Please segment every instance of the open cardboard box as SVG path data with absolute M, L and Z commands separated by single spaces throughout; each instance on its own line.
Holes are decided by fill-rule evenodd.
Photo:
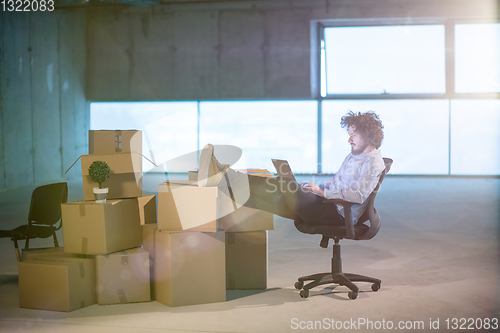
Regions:
M 243 206 L 238 205 L 238 208 L 232 213 L 221 216 L 218 221 L 219 225 L 218 226 L 220 230 L 224 230 L 228 232 L 256 231 L 265 230 L 274 230 L 274 215 L 271 213 Z M 188 174 L 189 182 L 196 183 L 198 175 L 198 171 L 190 171 Z M 251 175 L 262 177 L 272 177 L 273 173 L 259 173 Z
M 198 187 L 197 182 L 191 181 L 166 181 L 158 186 L 158 229 L 168 231 L 192 231 L 215 232 L 219 230 L 219 218 L 228 214 L 236 210 L 239 206 L 234 202 L 225 194 L 216 187 Z
M 133 152 L 127 153 L 119 153 L 99 155 L 95 154 L 81 156 L 82 179 L 84 199 L 85 201 L 94 200 L 93 188 L 99 185 L 91 180 L 88 170 L 89 166 L 95 161 L 102 161 L 107 163 L 111 171 L 111 175 L 106 181 L 102 183 L 102 187 L 110 189 L 106 199 L 115 199 L 135 197 L 139 197 L 143 195 L 142 188 L 142 160 L 143 156 L 139 153 Z

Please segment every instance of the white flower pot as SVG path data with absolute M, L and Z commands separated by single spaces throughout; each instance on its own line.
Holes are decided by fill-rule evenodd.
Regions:
M 96 203 L 105 203 L 106 201 L 106 197 L 108 192 L 108 188 L 100 189 L 102 188 L 94 187 L 93 190 L 94 196 L 96 200 Z

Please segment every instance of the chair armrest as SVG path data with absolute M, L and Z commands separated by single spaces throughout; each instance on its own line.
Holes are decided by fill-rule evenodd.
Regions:
M 344 210 L 344 215 L 346 231 L 345 239 L 355 239 L 354 223 L 353 222 L 351 208 L 356 203 L 352 202 L 350 202 L 340 199 L 327 199 L 323 202 L 329 204 L 340 204 L 343 206 Z

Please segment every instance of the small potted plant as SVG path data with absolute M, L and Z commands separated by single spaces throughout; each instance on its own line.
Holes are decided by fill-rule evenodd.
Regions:
M 110 169 L 107 163 L 102 161 L 94 161 L 90 166 L 88 170 L 89 171 L 89 175 L 92 181 L 99 183 L 99 187 L 94 187 L 93 190 L 95 198 L 97 203 L 106 203 L 106 196 L 108 192 L 108 188 L 102 188 L 102 183 L 108 179 L 110 175 Z

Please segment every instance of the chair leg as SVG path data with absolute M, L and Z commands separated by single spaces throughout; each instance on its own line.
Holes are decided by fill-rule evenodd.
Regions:
M 325 276 L 330 275 L 331 277 L 331 273 L 329 272 L 327 273 L 321 273 L 305 276 L 299 278 L 298 281 L 301 282 L 314 280 L 318 280 L 324 277 Z
M 310 275 L 308 276 L 300 277 L 295 285 L 296 290 L 297 289 L 302 289 L 307 290 L 315 287 L 319 285 L 328 284 L 329 284 L 333 283 L 332 274 L 330 273 L 319 273 L 317 274 Z M 304 281 L 313 281 L 309 283 L 304 286 Z
M 28 250 L 29 248 L 29 240 L 30 240 L 27 236 L 25 244 L 25 250 Z
M 333 275 L 333 279 L 334 283 L 345 286 L 354 292 L 358 292 L 359 288 L 343 273 L 337 273 Z
M 344 273 L 344 274 L 350 281 L 363 282 L 369 282 L 380 285 L 381 284 L 381 280 L 376 278 L 366 276 L 357 274 L 348 273 Z
M 55 247 L 59 247 L 58 241 L 56 236 L 56 232 L 54 231 L 53 237 L 54 241 L 54 245 Z
M 15 248 L 16 258 L 18 262 L 21 262 L 22 260 L 18 246 L 17 240 L 15 238 L 13 239 Z

